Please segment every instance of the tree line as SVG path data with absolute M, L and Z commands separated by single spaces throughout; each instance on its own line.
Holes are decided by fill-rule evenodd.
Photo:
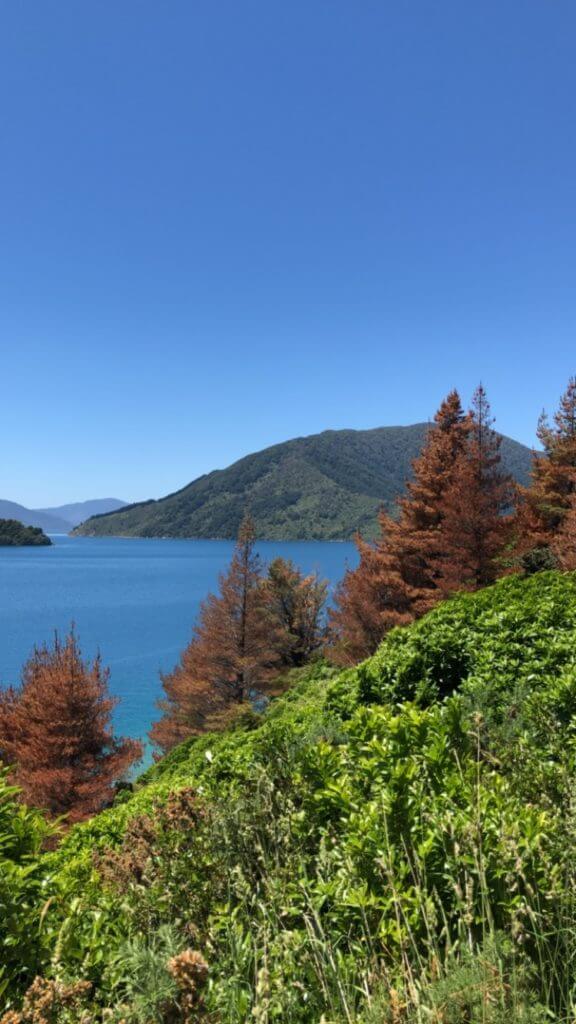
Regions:
M 533 572 L 543 568 L 576 569 L 576 378 L 572 377 L 551 424 L 543 413 L 536 432 L 543 451 L 534 452 L 530 486 L 521 488 L 502 470 L 500 452 L 501 437 L 495 432 L 485 389 L 481 386 L 475 392 L 471 410 L 464 412 L 458 392 L 452 390 L 438 409 L 421 454 L 413 463 L 413 478 L 408 483 L 396 516 L 380 512 L 378 541 L 371 545 L 358 536 L 359 566 L 344 576 L 331 615 L 333 656 L 342 664 L 354 664 L 373 653 L 389 628 L 411 622 L 457 591 L 473 591 L 494 582 L 498 577 L 514 572 Z
M 161 677 L 165 698 L 158 703 L 163 716 L 152 727 L 150 738 L 157 748 L 165 752 L 190 735 L 228 725 L 237 717 L 282 688 L 282 675 L 309 662 L 326 643 L 326 630 L 323 614 L 327 593 L 327 584 L 315 575 L 304 576 L 291 561 L 276 558 L 265 573 L 260 557 L 254 550 L 255 536 L 253 521 L 248 516 L 242 524 L 229 570 L 220 577 L 218 595 L 210 594 L 202 605 L 192 639 L 173 672 Z
M 277 557 L 266 570 L 255 550 L 254 523 L 248 516 L 242 524 L 230 568 L 220 577 L 218 594 L 210 594 L 203 602 L 193 636 L 174 671 L 161 677 L 166 698 L 158 702 L 162 715 L 151 729 L 150 738 L 158 750 L 165 752 L 189 736 L 208 730 L 221 729 L 286 686 L 282 675 L 307 663 L 322 649 L 326 641 L 325 606 L 328 586 L 315 575 L 305 575 L 290 561 Z M 114 800 L 117 783 L 144 754 L 141 742 L 113 735 L 112 712 L 117 701 L 108 691 L 109 672 L 98 657 L 92 661 L 83 658 L 74 628 L 63 642 L 57 635 L 52 646 L 37 647 L 23 669 L 20 686 L 0 690 L 0 761 L 9 766 L 27 804 L 44 809 L 52 818 L 64 818 L 67 824 L 86 819 Z
M 326 616 L 327 584 L 315 575 L 304 575 L 293 563 L 280 558 L 265 567 L 255 549 L 254 523 L 246 517 L 228 571 L 220 576 L 218 592 L 203 601 L 191 640 L 173 671 L 161 677 L 164 693 L 149 739 L 163 754 L 188 737 L 223 727 L 244 716 L 244 720 L 287 684 L 291 672 L 323 654 L 339 664 L 353 664 L 372 654 L 390 628 L 411 622 L 457 591 L 474 591 L 509 573 L 530 573 L 549 568 L 576 570 L 576 378 L 571 378 L 552 422 L 543 414 L 537 427 L 542 450 L 534 453 L 530 486 L 520 488 L 501 467 L 499 435 L 495 431 L 485 388 L 477 388 L 470 410 L 464 411 L 458 392 L 452 390 L 439 407 L 396 513 L 380 512 L 378 539 L 372 544 L 357 536 L 358 566 L 347 571 Z M 115 702 L 108 692 L 108 673 L 98 658 L 91 662 L 83 659 L 73 628 L 67 639 L 36 650 L 24 668 L 20 687 L 0 691 L 0 760 L 10 766 L 27 802 L 69 822 L 85 819 L 114 799 L 116 783 L 142 755 L 142 744 L 113 734 L 111 715 Z

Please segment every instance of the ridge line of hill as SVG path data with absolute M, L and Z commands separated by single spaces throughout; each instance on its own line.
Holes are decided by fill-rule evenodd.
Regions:
M 417 423 L 409 426 L 329 430 L 288 440 L 242 457 L 228 467 L 203 474 L 188 484 L 159 499 L 149 499 L 126 506 L 117 511 L 92 517 L 72 531 L 81 536 L 107 536 L 230 539 L 235 537 L 246 509 L 251 511 L 259 539 L 280 540 L 347 540 L 359 531 L 369 538 L 376 534 L 378 509 L 393 507 L 411 474 L 412 463 L 421 450 L 429 424 Z M 531 449 L 503 435 L 502 452 L 504 466 L 519 483 L 527 483 L 532 457 Z

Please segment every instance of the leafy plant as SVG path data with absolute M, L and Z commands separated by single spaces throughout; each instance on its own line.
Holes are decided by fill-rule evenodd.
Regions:
M 574 1019 L 576 996 L 575 746 L 576 696 L 576 577 L 552 572 L 504 580 L 482 593 L 457 597 L 408 628 L 391 633 L 373 659 L 340 674 L 320 663 L 292 674 L 292 687 L 255 720 L 186 742 L 149 770 L 117 805 L 67 832 L 57 850 L 40 854 L 42 821 L 9 797 L 1 828 L 10 836 L 10 864 L 32 870 L 7 886 L 17 930 L 9 954 L 4 999 L 15 1003 L 38 970 L 48 984 L 91 984 L 90 1011 L 95 1021 L 172 1022 L 211 1020 L 223 1024 L 377 1024 L 566 1024 Z M 29 823 L 19 846 L 18 814 Z
M 8 770 L 0 768 L 0 1004 L 10 1005 L 11 997 L 26 988 L 42 964 L 46 955 L 41 939 L 41 918 L 43 901 L 48 898 L 48 879 L 40 853 L 43 844 L 53 832 L 41 814 L 24 806 L 18 799 L 19 789 L 9 784 Z

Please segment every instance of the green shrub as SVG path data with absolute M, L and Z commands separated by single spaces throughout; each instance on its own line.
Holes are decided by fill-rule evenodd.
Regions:
M 373 659 L 342 673 L 319 664 L 294 676 L 292 689 L 238 729 L 188 741 L 150 769 L 115 806 L 66 834 L 57 851 L 38 857 L 40 838 L 15 853 L 13 826 L 11 864 L 24 873 L 7 885 L 13 908 L 24 907 L 7 979 L 13 997 L 35 969 L 64 983 L 91 982 L 95 1020 L 159 1021 L 216 1020 L 221 1024 L 320 1024 L 402 1024 L 536 1024 L 574 1020 L 576 961 L 576 879 L 572 851 L 575 845 L 576 577 L 544 571 L 530 577 L 511 577 L 479 594 L 458 596 L 410 627 L 390 633 Z M 186 1003 L 167 963 L 193 954 L 210 967 L 200 1001 Z
M 41 814 L 26 807 L 18 801 L 18 789 L 9 784 L 7 769 L 0 769 L 0 1004 L 10 1005 L 11 999 L 29 985 L 45 960 L 45 951 L 40 938 L 42 905 L 49 897 L 48 879 L 40 853 L 43 844 L 52 831 Z

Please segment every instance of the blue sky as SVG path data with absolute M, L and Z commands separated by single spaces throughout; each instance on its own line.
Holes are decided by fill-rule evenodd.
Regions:
M 209 0 L 102 0 L 13 0 L 0 11 L 0 426 L 4 440 L 0 477 L 0 496 L 36 506 L 111 494 L 131 500 L 160 495 L 249 452 L 290 437 L 332 428 L 408 423 L 430 417 L 447 390 L 456 384 L 467 400 L 480 377 L 486 383 L 500 430 L 531 444 L 540 407 L 553 408 L 576 364 L 576 81 L 574 0 L 397 1 L 375 0 Z

